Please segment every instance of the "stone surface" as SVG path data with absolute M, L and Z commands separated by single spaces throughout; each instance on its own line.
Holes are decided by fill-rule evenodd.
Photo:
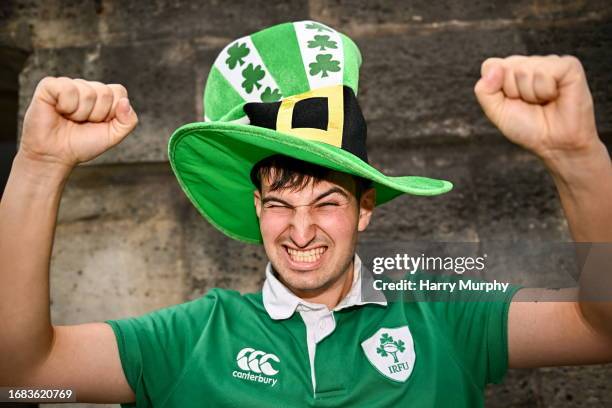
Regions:
M 609 23 L 581 23 L 571 27 L 526 29 L 511 26 L 497 29 L 441 30 L 423 35 L 408 34 L 376 35 L 356 40 L 364 58 L 361 73 L 359 100 L 368 123 L 369 145 L 375 148 L 380 142 L 391 148 L 411 143 L 447 143 L 499 134 L 484 115 L 473 93 L 473 88 L 480 76 L 480 64 L 489 57 L 503 57 L 516 54 L 521 55 L 571 54 L 577 56 L 583 64 L 595 103 L 598 128 L 601 134 L 612 134 L 612 123 L 608 112 L 612 111 L 608 90 L 608 85 L 612 79 L 608 64 L 607 49 L 612 40 L 612 31 Z
M 540 161 L 530 154 L 501 139 L 487 143 L 465 143 L 444 147 L 412 147 L 390 150 L 375 149 L 370 156 L 374 165 L 384 172 L 395 175 L 414 175 L 445 179 L 454 183 L 454 189 L 443 195 L 431 197 L 404 195 L 375 209 L 371 224 L 361 237 L 363 244 L 379 247 L 379 243 L 387 243 L 397 251 L 404 252 L 410 241 L 469 242 L 478 243 L 479 255 L 488 254 L 487 273 L 484 277 L 529 286 L 563 287 L 575 285 L 575 272 L 567 260 L 573 260 L 573 249 L 560 243 L 571 240 L 554 185 Z
M 151 165 L 137 168 L 96 167 L 79 169 L 71 176 L 62 199 L 51 267 L 51 283 L 52 317 L 55 324 L 72 324 L 137 315 L 183 301 L 185 296 L 186 271 L 182 259 L 183 238 L 180 220 L 181 209 L 187 205 L 166 166 Z
M 486 56 L 519 53 L 524 54 L 524 46 L 518 39 L 513 29 L 500 31 L 497 36 L 483 36 L 482 32 L 474 30 L 458 32 L 442 32 L 424 36 L 407 35 L 379 36 L 357 40 L 364 59 L 362 67 L 359 98 L 367 121 L 370 140 L 397 147 L 397 143 L 439 143 L 451 140 L 462 140 L 480 133 L 491 133 L 493 129 L 482 113 L 473 93 L 473 87 L 479 77 L 480 65 Z M 445 47 L 452 40 L 454 47 Z
M 362 67 L 359 99 L 369 126 L 370 138 L 395 148 L 400 143 L 439 143 L 476 138 L 497 132 L 483 114 L 473 94 L 473 87 L 479 77 L 480 65 L 487 57 L 517 54 L 574 54 L 583 62 L 594 98 L 600 133 L 612 135 L 611 109 L 607 89 L 612 77 L 606 63 L 608 46 L 612 40 L 610 25 L 597 19 L 586 21 L 575 19 L 562 26 L 540 24 L 524 27 L 518 24 L 489 27 L 439 28 L 426 33 L 384 31 L 355 38 L 365 59 Z M 226 37 L 209 34 L 205 24 L 190 24 L 191 19 L 201 15 L 202 9 L 191 10 L 170 2 L 161 2 L 154 11 L 145 7 L 142 13 L 151 15 L 151 19 L 143 19 L 129 31 L 106 29 L 115 36 L 105 40 L 99 32 L 95 41 L 85 41 L 69 47 L 65 44 L 46 44 L 34 49 L 20 77 L 21 118 L 38 81 L 46 75 L 63 75 L 126 85 L 140 117 L 139 127 L 120 147 L 101 156 L 94 163 L 166 161 L 167 139 L 179 125 L 202 119 L 202 96 L 206 77 L 217 53 L 231 39 L 243 34 L 244 27 L 224 26 Z M 106 10 L 96 15 L 93 5 L 78 4 L 69 6 L 61 13 L 45 6 L 27 18 L 51 31 L 60 29 L 47 21 L 45 25 L 37 22 L 41 15 L 68 25 L 72 16 L 78 14 L 82 22 L 72 26 L 84 28 L 106 21 L 111 25 L 133 18 L 136 8 L 122 8 L 111 2 L 99 6 Z M 596 5 L 575 9 L 557 4 L 558 9 L 571 13 L 588 12 L 601 17 Z M 157 31 L 152 28 L 161 15 L 170 22 Z M 216 31 L 232 12 L 232 7 L 224 8 L 227 16 L 214 21 Z M 260 25 L 251 27 L 251 31 L 274 22 L 256 14 Z M 282 8 L 288 19 L 299 17 Z M 171 31 L 177 21 L 181 21 L 179 30 Z M 71 31 L 62 29 L 64 38 Z M 524 8 L 536 7 L 525 2 Z
M 540 369 L 541 383 L 541 394 L 542 406 L 585 407 L 605 407 L 612 406 L 612 397 L 610 381 L 610 377 L 612 374 L 612 366 L 609 365 L 605 366 L 572 367 L 550 368 Z
M 485 406 L 495 408 L 513 408 L 536 407 L 542 407 L 540 395 L 540 378 L 538 370 L 533 369 L 510 370 L 502 383 L 488 386 L 485 392 L 486 399 Z
M 448 146 L 425 147 L 411 146 L 401 149 L 373 149 L 370 155 L 372 163 L 380 170 L 391 175 L 415 175 L 450 180 L 454 185 L 454 189 L 444 195 L 429 197 L 404 195 L 376 209 L 371 226 L 363 235 L 368 238 L 405 239 L 430 239 L 460 241 L 497 240 L 501 239 L 512 240 L 529 238 L 539 240 L 568 238 L 555 188 L 543 165 L 532 155 L 511 144 L 500 137 L 497 141 L 489 143 L 465 143 Z
M 71 1 L 9 0 L 0 3 L 0 45 L 29 55 L 20 76 L 19 112 L 22 117 L 37 81 L 46 75 L 64 75 L 125 84 L 140 118 L 140 126 L 127 140 L 89 165 L 78 169 L 68 184 L 63 198 L 52 264 L 52 316 L 56 324 L 70 324 L 136 315 L 200 296 L 213 286 L 249 292 L 261 287 L 266 260 L 263 248 L 230 240 L 204 221 L 180 190 L 166 162 L 167 138 L 179 125 L 201 119 L 204 82 L 217 52 L 230 40 L 282 21 L 310 18 L 326 22 L 354 37 L 364 56 L 359 96 L 369 128 L 368 146 L 372 164 L 389 175 L 421 175 L 451 180 L 456 188 L 446 195 L 435 197 L 402 196 L 376 210 L 371 227 L 360 237 L 363 246 L 414 240 L 426 240 L 482 242 L 482 249 L 495 240 L 565 241 L 570 237 L 552 180 L 538 160 L 505 140 L 487 121 L 471 92 L 484 58 L 514 54 L 574 54 L 582 60 L 594 99 L 600 134 L 612 146 L 609 51 L 612 40 L 612 14 L 607 1 L 520 0 L 515 2 L 419 1 L 408 2 L 311 0 L 307 2 L 239 2 L 160 0 L 155 2 L 106 0 Z M 511 370 L 503 383 L 487 387 L 487 407 L 560 407 L 612 405 L 609 366 L 520 370 Z M 526 276 L 517 274 L 515 283 L 522 283 Z M 91 404 L 71 404 L 76 407 L 95 407 Z
M 247 34 L 263 27 L 287 21 L 305 19 L 308 15 L 308 3 L 295 0 L 284 2 L 271 3 L 261 0 L 250 2 L 247 7 L 244 2 L 236 0 L 219 2 L 215 1 L 196 2 L 181 0 L 172 0 L 125 2 L 118 0 L 71 0 L 33 1 L 11 1 L 1 9 L 0 18 L 3 23 L 0 36 L 13 37 L 21 24 L 25 23 L 31 26 L 31 40 L 34 48 L 60 48 L 90 46 L 98 44 L 109 45 L 120 45 L 153 42 L 170 38 L 210 42 L 227 42 L 235 37 Z
M 126 87 L 133 107 L 139 116 L 139 124 L 135 131 L 118 146 L 102 155 L 89 164 L 167 161 L 167 148 L 168 140 L 173 131 L 183 124 L 200 120 L 202 116 L 201 111 L 197 113 L 195 100 L 201 93 L 202 86 L 198 87 L 196 68 L 207 67 L 212 61 L 212 57 L 201 59 L 199 65 L 195 57 L 196 53 L 191 44 L 178 41 L 170 41 L 165 43 L 156 43 L 143 45 L 119 47 L 98 46 L 83 48 L 72 48 L 41 50 L 35 52 L 22 72 L 20 82 L 20 119 L 24 114 L 39 80 L 46 76 L 65 76 L 109 83 L 120 83 Z
M 524 407 L 606 407 L 612 404 L 609 379 L 611 369 L 609 365 L 596 365 L 592 366 L 510 370 L 503 384 L 488 386 L 486 392 L 486 406 L 495 408 Z
M 184 238 L 184 261 L 187 272 L 188 298 L 192 299 L 202 295 L 211 288 L 216 287 L 238 290 L 243 293 L 254 292 L 260 290 L 265 277 L 264 271 L 267 261 L 263 246 L 243 243 L 229 239 L 207 222 L 197 211 L 187 211 L 183 223 L 185 229 Z
M 360 0 L 356 1 L 338 0 L 311 0 L 311 16 L 326 22 L 348 27 L 356 31 L 363 30 L 364 26 L 382 27 L 389 26 L 396 30 L 410 27 L 435 29 L 455 25 L 459 27 L 465 24 L 482 24 L 490 21 L 518 23 L 552 19 L 602 19 L 608 16 L 609 8 L 605 0 L 571 2 L 560 0 L 539 1 L 535 0 L 521 0 L 512 2 L 460 1 L 433 2 L 425 0 L 420 0 L 400 3 L 382 0 Z

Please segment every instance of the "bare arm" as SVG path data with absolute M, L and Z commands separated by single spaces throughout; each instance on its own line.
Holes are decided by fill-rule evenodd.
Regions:
M 20 381 L 19 374 L 26 369 L 40 362 L 45 358 L 53 338 L 53 331 L 50 320 L 49 299 L 49 281 L 48 270 L 57 213 L 61 194 L 68 172 L 48 172 L 36 162 L 29 163 L 19 155 L 15 160 L 0 206 L 0 256 L 1 262 L 0 285 L 0 319 L 3 323 L 0 332 L 0 350 L 3 357 L 0 361 L 1 382 Z M 11 372 L 14 377 L 7 377 Z
M 586 268 L 583 272 L 579 291 L 568 291 L 568 297 L 576 301 L 558 302 L 512 302 L 509 321 L 510 365 L 516 367 L 528 367 L 585 364 L 612 362 L 612 298 L 602 301 L 589 301 L 589 292 L 593 290 L 593 285 L 609 285 L 611 280 L 610 254 L 608 245 L 607 261 L 608 269 Z M 563 159 L 559 162 L 548 162 L 547 166 L 554 178 L 573 239 L 578 242 L 612 242 L 612 168 L 608 152 L 603 144 L 596 144 L 594 149 L 583 156 Z M 547 296 L 545 290 L 533 296 Z M 559 298 L 559 293 L 551 294 L 552 299 Z M 612 293 L 612 288 L 606 288 L 604 292 Z
M 73 326 L 53 326 L 50 319 L 49 296 L 49 265 L 59 204 L 64 185 L 73 167 L 78 163 L 92 159 L 119 142 L 133 129 L 137 122 L 136 114 L 130 110 L 125 89 L 119 85 L 108 86 L 104 84 L 64 78 L 46 78 L 38 86 L 25 117 L 21 143 L 0 206 L 0 323 L 0 385 L 57 385 L 75 389 L 78 400 L 117 402 L 133 400 L 134 396 L 124 377 L 113 332 L 107 324 L 101 323 Z
M 592 100 L 581 63 L 573 57 L 525 57 L 516 56 L 504 59 L 489 59 L 482 65 L 483 77 L 474 89 L 486 114 L 508 139 L 531 151 L 541 158 L 553 177 L 574 240 L 578 242 L 612 242 L 612 167 L 609 154 L 597 135 Z M 533 367 L 558 365 L 603 363 L 612 361 L 612 301 L 589 302 L 583 294 L 590 288 L 581 278 L 580 290 L 567 292 L 568 301 L 516 301 L 511 304 L 508 323 L 509 361 L 511 367 Z M 611 270 L 602 267 L 595 270 L 596 276 L 590 276 L 590 284 L 609 285 Z M 552 295 L 544 289 L 523 289 L 521 295 L 558 299 L 559 293 Z
M 595 243 L 588 254 L 587 262 L 581 273 L 578 297 L 580 313 L 593 330 L 609 338 L 609 355 L 612 355 L 612 266 L 612 204 L 612 165 L 609 154 L 602 142 L 595 144 L 593 149 L 573 157 L 555 157 L 547 159 L 547 166 L 553 176 L 569 226 L 574 241 L 578 242 Z M 596 297 L 598 301 L 591 301 Z

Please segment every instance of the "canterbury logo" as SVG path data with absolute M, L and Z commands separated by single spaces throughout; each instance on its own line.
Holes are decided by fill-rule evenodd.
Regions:
M 273 361 L 279 364 L 280 360 L 276 355 L 247 347 L 242 349 L 237 355 L 236 359 L 238 367 L 245 371 L 250 371 L 256 373 L 260 373 L 269 376 L 277 375 L 278 370 L 273 367 L 271 363 Z

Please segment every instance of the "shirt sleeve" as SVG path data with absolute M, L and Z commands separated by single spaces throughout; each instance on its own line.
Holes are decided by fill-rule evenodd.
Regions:
M 214 290 L 201 298 L 188 302 L 157 310 L 140 316 L 106 321 L 112 328 L 116 337 L 122 366 L 127 380 L 136 396 L 136 402 L 131 404 L 122 404 L 122 407 L 152 407 L 154 402 L 160 402 L 169 392 L 197 343 L 206 324 L 212 308 L 217 300 Z
M 511 301 L 519 286 L 509 285 L 506 290 L 495 288 L 491 290 L 454 290 L 435 297 L 434 301 L 428 300 L 426 305 L 433 313 L 440 328 L 455 352 L 456 357 L 463 365 L 478 386 L 483 387 L 487 384 L 501 382 L 505 376 L 508 368 L 508 314 Z M 436 279 L 437 281 L 456 282 L 458 289 L 460 281 L 486 282 L 486 281 L 454 275 Z

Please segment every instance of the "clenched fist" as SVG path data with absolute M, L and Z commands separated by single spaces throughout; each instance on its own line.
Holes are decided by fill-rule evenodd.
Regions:
M 489 58 L 481 65 L 481 78 L 477 83 L 474 90 L 478 100 L 488 118 L 492 121 L 509 140 L 533 152 L 543 158 L 548 159 L 587 149 L 599 141 L 596 128 L 592 99 L 581 63 L 573 56 L 513 56 L 506 58 Z
M 137 115 L 131 107 L 126 89 L 117 83 L 108 85 L 98 82 L 62 77 L 46 77 L 40 81 L 25 115 L 19 154 L 33 160 L 73 167 L 79 163 L 91 160 L 117 144 L 127 136 L 135 127 L 138 121 Z

